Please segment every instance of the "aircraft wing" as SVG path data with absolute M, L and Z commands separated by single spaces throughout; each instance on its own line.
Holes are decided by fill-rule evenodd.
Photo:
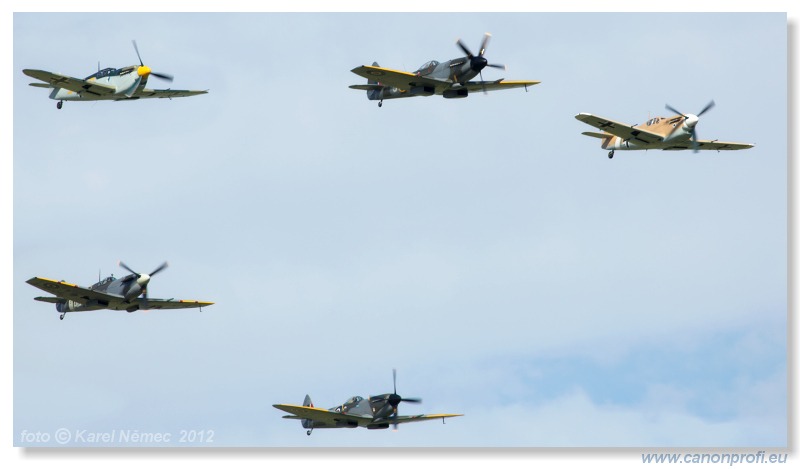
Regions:
M 335 426 L 341 422 L 357 422 L 359 426 L 365 426 L 373 422 L 372 416 L 362 416 L 354 414 L 346 414 L 313 407 L 285 404 L 274 404 L 273 407 L 291 414 L 290 416 L 284 416 L 284 418 L 295 419 L 308 419 L 328 425 Z
M 93 300 L 101 304 L 117 303 L 124 300 L 122 296 L 113 295 L 93 290 L 73 284 L 67 282 L 38 277 L 34 277 L 26 281 L 31 285 L 56 296 L 60 299 L 71 300 L 81 303 L 86 303 Z M 61 302 L 43 297 L 37 297 L 37 301 L 54 302 Z
M 649 144 L 662 142 L 664 139 L 661 135 L 644 130 L 633 126 L 597 116 L 585 113 L 581 113 L 575 116 L 576 119 L 606 132 L 619 137 L 625 140 L 634 140 Z
M 141 310 L 177 309 L 198 308 L 212 305 L 215 303 L 195 300 L 156 299 L 150 298 L 147 300 L 146 305 L 143 298 L 136 298 L 130 302 L 133 303 L 138 303 Z
M 354 73 L 369 80 L 378 81 L 382 86 L 389 86 L 401 89 L 406 90 L 414 86 L 431 86 L 436 88 L 436 93 L 439 94 L 445 89 L 451 86 L 452 82 L 448 80 L 440 80 L 418 75 L 408 72 L 394 70 L 376 66 L 370 66 L 364 65 L 350 70 Z M 360 87 L 355 89 L 365 89 Z
M 407 423 L 430 420 L 439 419 L 450 418 L 454 417 L 463 416 L 463 414 L 419 414 L 421 415 L 403 416 L 399 416 L 395 419 L 391 418 L 386 419 L 387 422 L 400 424 L 403 423 Z
M 144 89 L 137 90 L 131 98 L 123 97 L 119 98 L 122 100 L 127 99 L 154 98 L 167 98 L 171 99 L 173 98 L 194 96 L 208 93 L 208 90 L 176 90 L 168 89 L 164 90 Z
M 730 142 L 723 142 L 715 140 L 697 140 L 697 150 L 738 150 L 751 148 L 755 145 L 751 144 Z M 694 147 L 691 140 L 687 140 L 675 144 L 675 145 L 664 148 L 664 150 L 676 150 L 693 149 Z
M 29 69 L 24 69 L 23 74 L 47 83 L 54 88 L 63 88 L 78 93 L 88 93 L 100 96 L 104 96 L 116 93 L 116 88 L 98 83 L 93 80 L 89 81 L 49 72 L 41 70 Z M 32 86 L 40 87 L 43 85 L 33 82 Z
M 540 83 L 540 81 L 505 81 L 502 79 L 494 81 L 482 81 L 468 82 L 463 86 L 467 87 L 470 92 L 476 92 L 485 90 L 488 91 L 508 89 L 532 86 Z

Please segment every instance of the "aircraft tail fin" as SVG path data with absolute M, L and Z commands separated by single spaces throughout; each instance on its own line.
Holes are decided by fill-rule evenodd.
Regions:
M 379 83 L 377 80 L 369 79 L 366 87 L 367 91 L 367 96 L 369 100 L 380 100 L 383 87 Z M 375 60 L 371 66 L 378 67 L 380 66 Z
M 313 428 L 312 421 L 313 420 L 307 419 L 302 419 L 301 422 L 303 428 L 305 428 L 309 429 Z M 309 395 L 307 394 L 303 402 L 303 406 L 310 407 L 314 407 L 313 403 Z
M 368 79 L 368 84 L 378 84 L 378 81 L 376 80 Z M 377 67 L 379 67 L 379 65 L 376 61 L 374 62 L 373 62 L 372 66 Z

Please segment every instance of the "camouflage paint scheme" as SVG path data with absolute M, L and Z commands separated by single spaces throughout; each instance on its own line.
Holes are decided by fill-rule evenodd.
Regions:
M 478 56 L 473 55 L 459 39 L 457 43 L 467 56 L 443 62 L 432 60 L 424 64 L 414 72 L 401 71 L 380 67 L 376 61 L 370 66 L 364 65 L 350 70 L 354 73 L 367 79 L 367 85 L 351 85 L 350 88 L 367 91 L 368 100 L 378 100 L 381 107 L 383 99 L 391 99 L 422 96 L 441 95 L 445 98 L 466 98 L 470 92 L 499 90 L 532 86 L 541 82 L 537 81 L 506 81 L 502 79 L 493 81 L 469 81 L 475 77 L 481 75 L 484 68 L 489 67 L 505 69 L 505 66 L 491 64 L 483 57 L 490 34 L 486 32 Z
M 148 78 L 152 75 L 172 82 L 172 76 L 165 74 L 153 72 L 149 67 L 144 65 L 139 55 L 140 65 L 133 65 L 117 69 L 111 68 L 105 68 L 83 79 L 75 78 L 42 70 L 32 69 L 24 69 L 22 73 L 45 83 L 30 83 L 30 86 L 52 89 L 49 98 L 58 101 L 57 108 L 61 109 L 64 101 L 133 100 L 147 98 L 165 98 L 188 97 L 206 93 L 209 91 L 176 90 L 168 89 L 162 90 L 145 88 Z M 134 48 L 139 56 L 138 48 L 134 40 Z
M 411 398 L 403 398 L 396 393 L 396 371 L 392 371 L 395 382 L 394 392 L 364 398 L 360 396 L 353 396 L 341 405 L 326 410 L 314 407 L 311 397 L 306 395 L 302 406 L 287 404 L 273 404 L 275 408 L 291 414 L 282 418 L 300 420 L 303 428 L 307 429 L 307 435 L 311 435 L 313 429 L 322 428 L 352 428 L 363 427 L 369 429 L 387 429 L 391 425 L 395 427 L 399 424 L 437 419 L 443 419 L 460 416 L 464 414 L 423 414 L 403 416 L 398 415 L 398 406 L 400 402 L 420 403 L 421 399 Z
M 52 297 L 36 297 L 35 300 L 55 304 L 57 311 L 61 313 L 60 319 L 64 319 L 66 313 L 98 310 L 103 309 L 132 312 L 139 310 L 201 308 L 215 303 L 194 300 L 152 299 L 147 297 L 147 286 L 152 276 L 167 267 L 165 263 L 149 274 L 142 274 L 131 271 L 131 274 L 118 279 L 111 276 L 101 280 L 87 288 L 66 282 L 39 277 L 33 277 L 26 282 L 31 285 L 56 296 Z M 120 262 L 120 265 L 129 270 L 124 264 Z
M 693 139 L 701 111 L 698 115 L 688 114 L 681 114 L 670 117 L 657 117 L 649 119 L 643 124 L 633 126 L 586 113 L 581 113 L 575 116 L 576 119 L 603 131 L 602 133 L 592 132 L 582 132 L 583 135 L 601 139 L 601 148 L 610 150 L 608 156 L 612 158 L 615 150 L 647 150 L 651 149 L 670 150 L 736 150 L 752 148 L 754 144 Z M 704 111 L 714 105 L 712 101 Z

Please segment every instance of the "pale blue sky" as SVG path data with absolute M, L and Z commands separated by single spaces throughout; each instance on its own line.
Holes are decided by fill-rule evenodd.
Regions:
M 13 51 L 14 145 L 14 444 L 22 430 L 137 428 L 142 431 L 214 430 L 217 446 L 280 447 L 284 446 L 585 447 L 786 446 L 787 440 L 787 31 L 785 14 L 15 14 Z M 476 50 L 484 31 L 494 34 L 485 55 L 509 70 L 487 70 L 483 77 L 542 80 L 528 92 L 511 90 L 450 101 L 435 97 L 388 101 L 381 108 L 347 85 L 364 82 L 349 69 L 376 60 L 385 67 L 413 70 L 424 62 L 458 57 L 457 37 Z M 60 322 L 54 307 L 31 300 L 40 293 L 24 281 L 38 275 L 90 285 L 99 271 L 121 275 L 118 259 L 144 271 L 168 259 L 171 266 L 151 283 L 152 296 L 204 299 L 218 303 L 202 312 L 75 313 Z M 68 103 L 58 112 L 45 90 L 28 87 L 22 68 L 40 68 L 83 78 L 97 68 L 135 64 L 131 38 L 152 70 L 174 74 L 173 88 L 210 89 L 209 95 L 184 99 L 112 103 Z M 611 162 L 573 115 L 584 111 L 634 124 L 667 112 L 664 104 L 695 113 L 713 98 L 717 103 L 697 127 L 701 138 L 756 143 L 748 152 L 618 152 Z M 272 403 L 300 403 L 307 392 L 318 406 L 333 407 L 351 396 L 389 392 L 392 368 L 397 368 L 399 394 L 423 397 L 423 405 L 401 405 L 402 413 L 464 412 L 463 418 L 402 426 L 397 433 L 358 430 L 316 431 L 310 439 L 296 422 L 283 420 Z

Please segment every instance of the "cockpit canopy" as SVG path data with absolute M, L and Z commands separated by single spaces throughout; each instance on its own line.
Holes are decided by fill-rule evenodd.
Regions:
M 420 67 L 416 72 L 420 75 L 426 75 L 430 73 L 435 69 L 438 64 L 439 66 L 439 62 L 435 60 L 430 60 L 432 61 L 427 62 Z
M 85 78 L 86 81 L 92 78 L 96 78 L 97 79 L 105 77 L 119 75 L 119 70 L 112 68 L 105 68 Z
M 344 406 L 348 406 L 348 407 L 356 405 L 364 399 L 360 396 L 353 396 L 344 403 Z

